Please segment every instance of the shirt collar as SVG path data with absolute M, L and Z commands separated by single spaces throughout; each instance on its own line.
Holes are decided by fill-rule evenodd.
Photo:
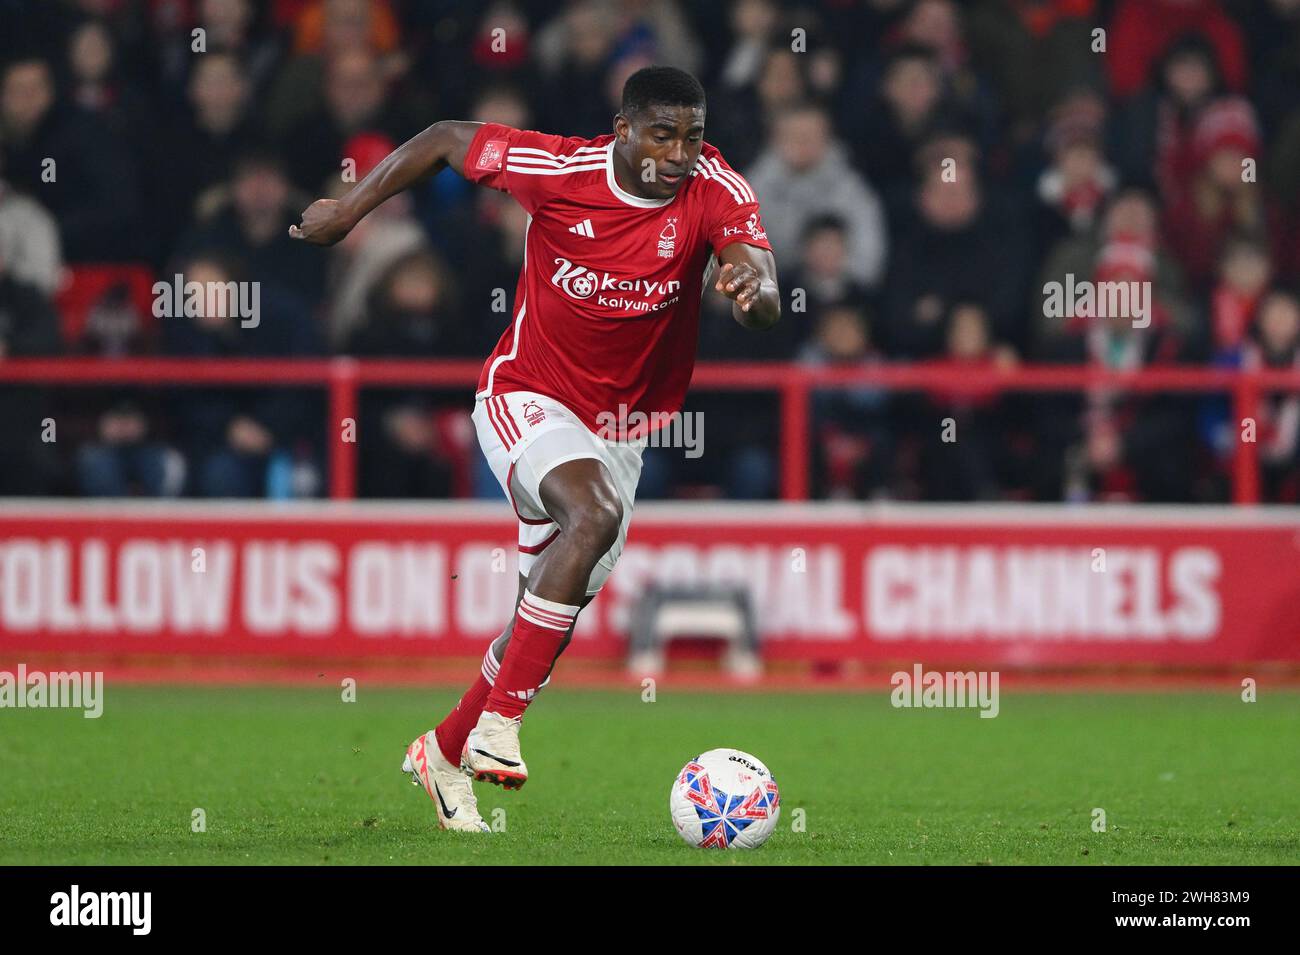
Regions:
M 629 193 L 618 185 L 614 172 L 614 166 L 613 153 L 615 141 L 611 140 L 606 149 L 606 177 L 608 186 L 612 194 L 625 204 L 641 208 L 656 208 L 665 206 L 674 201 L 681 190 L 670 197 L 663 199 L 646 199 Z

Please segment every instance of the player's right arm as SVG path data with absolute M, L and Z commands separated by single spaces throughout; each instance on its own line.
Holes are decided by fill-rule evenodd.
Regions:
M 463 177 L 466 154 L 482 124 L 477 122 L 444 120 L 430 126 L 385 157 L 375 168 L 341 200 L 321 199 L 313 203 L 303 212 L 301 224 L 289 227 L 291 237 L 324 246 L 332 245 L 344 238 L 363 217 L 390 197 L 436 174 L 448 166 Z

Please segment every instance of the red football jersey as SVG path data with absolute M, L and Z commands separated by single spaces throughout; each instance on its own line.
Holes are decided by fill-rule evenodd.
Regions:
M 465 178 L 510 193 L 528 213 L 524 263 L 516 291 L 513 320 L 484 366 L 478 385 L 478 398 L 522 389 L 548 395 L 572 409 L 594 433 L 638 411 L 648 416 L 679 411 L 692 374 L 698 342 L 699 313 L 707 270 L 722 247 L 739 240 L 769 250 L 755 194 L 743 178 L 726 164 L 718 150 L 705 142 L 693 172 L 670 199 L 654 200 L 631 195 L 618 186 L 613 172 L 613 134 L 587 139 L 549 135 L 487 122 L 475 135 L 464 162 Z

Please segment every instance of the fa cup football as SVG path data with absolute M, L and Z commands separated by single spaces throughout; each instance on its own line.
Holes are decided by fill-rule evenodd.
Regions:
M 770 837 L 779 820 L 779 789 L 769 769 L 753 755 L 734 749 L 720 748 L 708 751 L 689 761 L 675 779 L 670 794 L 670 812 L 675 827 L 686 843 L 700 848 L 747 849 L 757 848 Z

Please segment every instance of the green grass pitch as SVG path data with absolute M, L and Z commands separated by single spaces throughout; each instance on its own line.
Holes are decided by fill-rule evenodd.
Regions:
M 67 710 L 0 710 L 0 864 L 1018 864 L 1295 864 L 1300 857 L 1300 694 L 1263 691 L 1256 703 L 1242 703 L 1234 690 L 1141 695 L 1124 693 L 1002 694 L 1000 716 L 981 720 L 975 710 L 894 710 L 886 694 L 688 693 L 661 686 L 656 703 L 641 702 L 640 691 L 548 690 L 526 719 L 523 740 L 532 778 L 518 794 L 479 785 L 480 809 L 505 830 L 483 837 L 440 832 L 429 798 L 398 771 L 405 745 L 450 708 L 452 692 L 359 688 L 357 702 L 343 703 L 335 680 L 329 689 L 108 687 L 100 720 Z M 667 816 L 669 784 L 688 757 L 719 745 L 749 750 L 768 763 L 782 788 L 781 823 L 767 845 L 753 852 L 700 851 L 681 843 Z M 1092 832 L 1093 809 L 1105 809 L 1107 832 Z M 190 831 L 195 808 L 205 811 L 207 832 Z M 806 831 L 794 831 L 795 810 L 803 810 Z

